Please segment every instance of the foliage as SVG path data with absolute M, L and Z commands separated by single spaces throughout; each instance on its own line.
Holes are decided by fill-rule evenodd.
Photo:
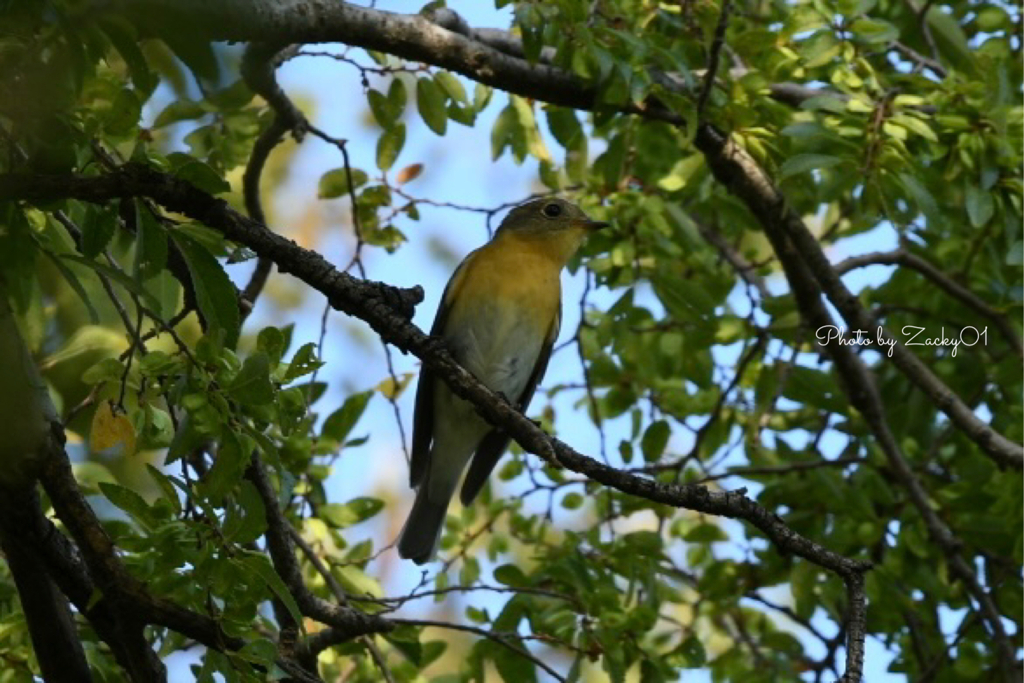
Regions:
M 1022 498 L 1019 471 L 1002 469 L 875 345 L 856 348 L 874 373 L 888 424 L 912 474 L 894 468 L 788 289 L 775 254 L 749 208 L 712 175 L 693 139 L 702 116 L 725 132 L 762 167 L 831 255 L 877 239 L 894 251 L 835 266 L 858 291 L 857 300 L 904 343 L 944 336 L 964 340 L 960 347 L 921 345 L 907 347 L 977 415 L 1012 442 L 1021 442 L 1022 176 L 1021 7 L 884 0 L 803 0 L 735 5 L 706 113 L 696 107 L 721 4 L 557 0 L 511 4 L 525 60 L 573 73 L 598 90 L 593 112 L 557 106 L 385 53 L 354 51 L 346 58 L 375 80 L 362 94 L 379 132 L 375 158 L 345 158 L 318 182 L 321 199 L 352 198 L 353 273 L 368 252 L 385 258 L 413 239 L 421 210 L 459 197 L 416 198 L 404 186 L 427 168 L 395 165 L 412 136 L 452 136 L 497 112 L 490 134 L 493 163 L 535 165 L 540 192 L 563 192 L 615 228 L 590 239 L 572 268 L 614 301 L 608 308 L 581 301 L 584 319 L 570 335 L 586 370 L 577 384 L 548 386 L 545 402 L 570 397 L 580 413 L 608 434 L 607 462 L 662 482 L 743 487 L 794 531 L 842 555 L 869 560 L 867 633 L 891 653 L 890 670 L 916 681 L 992 680 L 1001 667 L 989 610 L 997 612 L 1017 655 L 1021 631 Z M 389 537 L 352 543 L 351 528 L 403 505 L 366 494 L 338 501 L 324 485 L 334 463 L 367 441 L 359 422 L 370 401 L 395 401 L 412 376 L 395 375 L 327 414 L 321 371 L 345 360 L 297 339 L 290 324 L 252 329 L 224 264 L 252 260 L 253 252 L 214 229 L 139 197 L 95 204 L 68 198 L 46 203 L 0 202 L 0 276 L 71 435 L 114 450 L 76 462 L 80 485 L 96 506 L 128 569 L 152 594 L 209 617 L 245 647 L 206 650 L 195 670 L 197 679 L 249 680 L 279 673 L 281 628 L 291 621 L 317 631 L 267 553 L 268 503 L 281 507 L 318 559 L 299 553 L 304 580 L 315 595 L 391 617 L 409 600 L 382 587 Z M 541 659 L 568 680 L 675 681 L 684 669 L 706 668 L 720 681 L 832 680 L 842 674 L 847 596 L 842 581 L 815 564 L 779 551 L 757 528 L 627 495 L 516 451 L 496 476 L 527 491 L 514 499 L 494 480 L 473 508 L 449 511 L 440 569 L 429 572 L 438 602 L 466 608 L 440 617 L 471 632 L 469 645 L 413 619 L 387 634 L 356 637 L 320 654 L 324 679 L 380 680 L 382 666 L 396 679 L 542 681 Z M 275 113 L 240 75 L 239 50 L 174 28 L 155 36 L 128 15 L 86 12 L 87 3 L 52 1 L 7 8 L 0 41 L 0 172 L 98 176 L 131 159 L 183 180 L 242 209 L 244 168 Z M 18 681 L 39 672 L 9 574 L 0 574 L 0 681 Z M 912 485 L 949 529 L 979 588 L 951 569 L 950 555 L 913 501 Z M 79 615 L 80 634 L 97 681 L 124 677 L 109 648 Z M 191 647 L 188 637 L 156 625 L 146 635 L 161 657 Z M 278 499 L 268 501 L 247 474 L 255 452 L 271 472 Z M 580 422 L 538 399 L 533 408 L 548 429 Z M 633 115 L 655 100 L 687 125 Z M 865 286 L 856 269 L 874 263 L 896 266 Z

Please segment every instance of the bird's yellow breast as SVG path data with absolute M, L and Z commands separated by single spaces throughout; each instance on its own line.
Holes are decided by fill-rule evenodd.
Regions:
M 519 320 L 536 326 L 541 334 L 545 333 L 558 312 L 561 297 L 560 272 L 578 245 L 581 237 L 566 231 L 565 235 L 536 237 L 511 234 L 501 234 L 468 257 L 460 282 L 453 288 L 451 323 L 465 315 L 472 316 L 485 309 L 510 312 L 527 310 L 531 312 L 524 321 L 520 314 Z

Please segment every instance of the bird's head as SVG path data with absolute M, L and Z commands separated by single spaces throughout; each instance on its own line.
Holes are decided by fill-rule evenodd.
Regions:
M 524 236 L 542 236 L 561 237 L 575 233 L 580 239 L 584 233 L 609 226 L 607 222 L 591 220 L 577 205 L 559 198 L 545 198 L 527 202 L 512 209 L 499 227 L 499 233 L 510 233 Z

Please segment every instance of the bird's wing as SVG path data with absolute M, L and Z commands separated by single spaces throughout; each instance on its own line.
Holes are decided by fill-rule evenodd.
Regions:
M 410 470 L 410 484 L 414 489 L 422 482 L 429 468 L 429 456 L 434 428 L 434 390 L 436 378 L 426 365 L 422 365 L 415 402 Z M 469 265 L 477 252 L 475 251 L 468 255 L 456 269 L 445 288 L 436 316 L 430 331 L 430 337 L 441 337 L 453 304 L 465 281 Z
M 463 505 L 469 505 L 479 493 L 491 472 L 508 446 L 511 438 L 501 429 L 492 429 L 483 439 L 474 456 L 460 492 L 460 499 Z M 561 306 L 559 302 L 556 314 L 545 338 L 531 374 L 516 404 L 520 412 L 525 412 L 541 379 L 544 375 L 550 359 L 554 343 L 558 336 L 561 320 Z

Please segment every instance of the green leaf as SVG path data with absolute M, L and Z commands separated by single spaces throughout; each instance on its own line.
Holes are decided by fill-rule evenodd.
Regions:
M 691 635 L 680 643 L 676 650 L 679 653 L 683 656 L 688 668 L 698 668 L 704 666 L 707 660 L 706 651 L 697 636 Z
M 897 123 L 916 134 L 932 142 L 938 142 L 938 138 L 936 134 L 926 122 L 915 116 L 906 114 L 896 114 L 890 119 L 894 122 Z
M 223 112 L 234 112 L 241 109 L 252 101 L 255 94 L 249 88 L 244 79 L 239 78 L 227 86 L 207 94 L 205 101 L 216 108 Z M 226 127 L 231 127 L 231 118 L 226 121 Z
M 233 508 L 225 522 L 223 531 L 225 540 L 242 545 L 254 542 L 263 534 L 267 527 L 266 512 L 263 501 L 254 485 L 249 480 L 242 480 L 240 484 L 237 499 L 237 508 Z
M 134 267 L 136 277 L 143 281 L 153 277 L 165 268 L 168 255 L 168 244 L 166 231 L 149 210 L 138 200 L 135 204 L 136 216 L 136 247 Z
M 276 572 L 269 559 L 263 554 L 250 551 L 242 551 L 243 555 L 241 561 L 233 559 L 231 561 L 240 565 L 247 575 L 255 575 L 262 579 L 263 581 L 285 606 L 294 622 L 298 625 L 304 635 L 305 631 L 303 617 L 298 606 L 283 580 Z
M 146 306 L 154 310 L 160 310 L 160 304 L 140 283 L 124 274 L 124 273 L 102 263 L 85 258 L 76 254 L 60 254 L 61 258 L 85 265 L 101 275 L 123 287 L 128 291 L 140 297 Z
M 388 633 L 382 634 L 383 638 L 393 646 L 406 657 L 409 661 L 418 666 L 424 666 L 422 661 L 423 647 L 419 642 L 420 630 L 412 626 L 399 625 Z
M 512 94 L 511 99 L 512 105 L 517 115 L 529 154 L 542 161 L 551 161 L 551 156 L 539 132 L 531 103 L 524 98 Z
M 788 377 L 782 392 L 784 396 L 794 401 L 835 412 L 844 412 L 848 410 L 845 394 L 841 392 L 830 374 L 811 368 L 793 365 L 788 368 Z
M 285 340 L 284 333 L 277 327 L 268 326 L 260 330 L 257 336 L 257 350 L 266 353 L 270 361 L 271 367 L 276 367 L 280 362 L 285 351 Z
M 230 184 L 212 167 L 206 163 L 190 155 L 182 153 L 171 153 L 166 156 L 171 163 L 173 175 L 210 194 L 220 194 L 231 190 Z
M 407 101 L 407 94 L 404 82 L 398 78 L 394 78 L 389 87 L 387 96 L 391 114 L 396 122 L 403 116 Z
M 1014 266 L 1018 267 L 1024 264 L 1024 241 L 1016 240 L 1008 250 L 1005 259 L 1005 264 L 1009 266 Z
M 995 204 L 991 193 L 985 191 L 974 185 L 968 185 L 966 189 L 966 210 L 972 226 L 976 228 L 979 228 L 987 224 L 994 214 Z
M 368 179 L 367 173 L 359 169 L 351 168 L 352 182 L 349 186 L 347 170 L 343 167 L 329 170 L 321 176 L 318 186 L 318 199 L 331 199 L 347 195 L 365 184 Z
M 45 249 L 44 254 L 48 257 L 61 274 L 64 279 L 76 294 L 85 306 L 89 315 L 89 320 L 91 324 L 95 325 L 99 323 L 99 315 L 92 302 L 91 298 L 83 285 L 75 273 L 56 255 Z
M 293 357 L 283 378 L 283 382 L 287 383 L 297 378 L 313 372 L 325 364 L 317 358 L 317 348 L 314 343 L 310 342 L 300 347 Z
M 584 502 L 584 498 L 580 493 L 574 492 L 569 492 L 561 499 L 561 505 L 564 509 L 573 510 L 580 508 Z
M 378 140 L 376 151 L 376 162 L 379 169 L 383 171 L 387 171 L 392 167 L 404 145 L 406 136 L 406 129 L 405 124 L 399 123 L 393 127 L 384 131 Z
M 379 126 L 383 129 L 389 129 L 397 122 L 395 109 L 389 98 L 377 90 L 372 89 L 367 92 L 368 103 L 372 113 Z
M 101 253 L 108 245 L 114 233 L 118 218 L 117 213 L 111 208 L 96 207 L 90 210 L 88 219 L 83 222 L 82 230 L 81 253 L 91 260 Z
M 813 68 L 827 64 L 841 52 L 841 44 L 835 36 L 831 27 L 817 32 L 801 43 L 799 50 L 804 59 L 806 68 Z
M 970 46 L 968 39 L 958 19 L 945 11 L 944 7 L 935 7 L 926 14 L 926 19 L 942 57 L 959 70 L 972 75 L 978 73 L 978 62 L 973 50 Z M 923 0 L 916 4 L 924 5 Z
M 331 503 L 320 506 L 319 512 L 322 519 L 334 528 L 345 528 L 371 518 L 380 512 L 384 506 L 384 502 L 376 498 L 360 497 L 351 500 L 344 504 Z
M 119 91 L 115 97 L 104 119 L 104 127 L 107 132 L 114 135 L 122 135 L 131 131 L 138 123 L 141 113 L 141 103 L 138 96 L 130 89 L 125 88 Z
M 799 154 L 787 159 L 781 166 L 779 170 L 779 180 L 784 179 L 794 175 L 806 172 L 815 169 L 819 169 L 828 168 L 844 162 L 844 158 L 829 155 L 817 154 Z
M 978 10 L 977 15 L 975 20 L 978 27 L 982 32 L 991 33 L 996 31 L 1008 29 L 1012 24 L 1012 20 L 1009 14 L 1002 7 L 988 6 Z
M 229 395 L 234 399 L 246 405 L 264 405 L 270 403 L 274 398 L 274 388 L 270 378 L 270 364 L 268 355 L 263 352 L 258 352 L 245 359 L 241 369 L 227 388 Z
M 656 275 L 652 280 L 656 294 L 671 315 L 679 321 L 697 321 L 705 319 L 714 313 L 717 304 L 708 294 L 704 287 L 694 283 L 687 279 L 668 272 L 663 272 Z
M 583 139 L 583 131 L 576 114 L 572 109 L 551 106 L 546 109 L 547 119 L 549 129 L 559 143 L 566 149 L 575 149 Z
M 144 376 L 151 377 L 157 377 L 170 374 L 178 370 L 182 363 L 176 358 L 158 349 L 154 349 L 138 360 L 140 371 Z
M 150 70 L 146 59 L 139 46 L 139 37 L 133 25 L 123 18 L 109 13 L 99 23 L 102 29 L 127 65 L 133 82 L 137 90 L 146 95 L 151 94 L 160 79 Z
M 201 481 L 201 489 L 209 501 L 215 505 L 220 506 L 224 498 L 228 493 L 240 481 L 251 458 L 251 442 L 246 438 L 229 431 L 225 431 L 212 466 Z
M 81 377 L 81 381 L 88 385 L 93 385 L 102 382 L 119 382 L 124 374 L 124 364 L 118 359 L 114 357 L 108 357 L 101 360 L 86 370 Z
M 884 20 L 862 17 L 853 21 L 849 28 L 856 35 L 867 43 L 872 44 L 890 43 L 899 37 L 899 31 L 895 26 Z
M 438 135 L 444 135 L 448 119 L 446 107 L 446 96 L 439 86 L 432 80 L 425 78 L 420 78 L 417 82 L 417 106 L 420 114 L 424 121 L 431 130 Z
M 938 204 L 930 191 L 914 176 L 907 173 L 900 173 L 898 176 L 903 186 L 911 196 L 917 205 L 918 209 L 931 221 L 940 222 L 942 218 L 940 214 Z
M 465 89 L 459 78 L 447 71 L 440 71 L 435 74 L 434 79 L 448 97 L 460 103 L 465 105 L 469 103 Z
M 135 491 L 119 484 L 100 481 L 98 485 L 100 492 L 114 505 L 126 513 L 133 519 L 144 526 L 149 526 L 151 516 L 149 504 Z
M 696 153 L 683 158 L 674 165 L 668 175 L 662 178 L 658 182 L 658 186 L 662 189 L 668 192 L 676 191 L 687 186 L 695 174 L 705 167 L 704 157 L 701 153 Z
M 195 292 L 198 307 L 209 329 L 222 329 L 226 337 L 224 343 L 227 348 L 234 348 L 237 342 L 240 328 L 240 318 L 235 287 L 219 263 L 207 249 L 194 240 L 175 230 L 171 235 L 174 242 L 178 247 L 186 262 Z
M 505 683 L 536 683 L 537 679 L 536 666 L 533 661 L 505 647 L 493 644 L 494 646 L 491 657 L 500 676 Z M 519 637 L 509 637 L 504 639 L 519 650 L 526 651 L 526 647 Z
M 492 160 L 496 160 L 501 157 L 506 147 L 512 144 L 519 127 L 518 117 L 510 104 L 501 111 L 496 119 L 491 132 L 491 140 Z
M 141 444 L 137 447 L 142 450 L 165 448 L 171 443 L 174 435 L 174 425 L 169 413 L 150 404 L 146 404 L 143 411 L 144 419 L 141 430 Z
M 523 572 L 518 566 L 511 564 L 507 564 L 498 567 L 493 571 L 494 578 L 498 583 L 513 587 L 521 587 L 529 585 L 529 581 Z
M 708 543 L 728 541 L 729 537 L 718 525 L 711 523 L 700 523 L 685 533 L 683 537 L 684 540 L 691 543 Z
M 641 440 L 641 449 L 646 462 L 656 462 L 664 452 L 667 446 L 671 434 L 671 430 L 667 421 L 663 420 L 657 420 L 649 425 L 645 431 Z
M 383 590 L 379 582 L 355 565 L 337 566 L 332 567 L 331 572 L 345 591 L 350 594 L 358 596 L 367 596 L 378 598 L 383 597 Z
M 176 99 L 163 109 L 157 116 L 153 125 L 153 129 L 159 129 L 180 121 L 197 119 L 202 117 L 210 112 L 200 103 L 187 99 Z
M 354 513 L 357 523 L 371 518 L 380 512 L 384 508 L 384 503 L 382 500 L 370 497 L 357 497 L 347 502 L 346 507 Z
M 187 412 L 179 423 L 178 427 L 169 446 L 164 465 L 172 464 L 193 450 L 205 444 L 208 440 L 194 428 L 191 416 Z
M 474 87 L 474 94 L 473 109 L 478 113 L 482 111 L 489 103 L 493 94 L 493 89 L 481 83 L 476 83 Z
M 800 108 L 804 110 L 813 111 L 820 110 L 835 113 L 844 113 L 846 110 L 846 102 L 842 99 L 831 94 L 825 94 L 809 98 L 800 103 Z
M 338 443 L 343 443 L 363 413 L 374 391 L 366 391 L 350 395 L 340 408 L 325 419 L 321 437 L 331 439 Z
M 161 490 L 163 498 L 169 502 L 176 514 L 180 513 L 182 509 L 178 494 L 178 490 L 167 475 L 157 468 L 146 462 L 146 468 L 150 475 L 157 484 Z

